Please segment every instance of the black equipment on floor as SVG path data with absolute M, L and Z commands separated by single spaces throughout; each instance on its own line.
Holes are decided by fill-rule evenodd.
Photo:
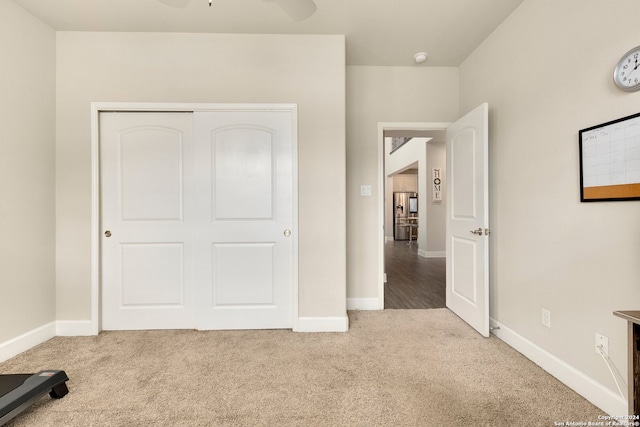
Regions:
M 41 371 L 35 374 L 16 374 L 0 375 L 0 427 L 19 414 L 47 393 L 53 398 L 59 399 L 63 397 L 68 393 L 68 389 L 66 385 L 68 378 L 64 371 L 56 370 L 51 370 L 47 371 Z

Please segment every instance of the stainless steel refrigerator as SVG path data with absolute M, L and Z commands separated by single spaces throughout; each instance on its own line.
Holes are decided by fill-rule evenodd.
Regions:
M 393 192 L 393 208 L 394 216 L 393 218 L 394 240 L 409 240 L 409 232 L 410 228 L 405 225 L 409 223 L 408 218 L 411 217 L 417 217 L 418 213 L 417 193 L 413 192 Z

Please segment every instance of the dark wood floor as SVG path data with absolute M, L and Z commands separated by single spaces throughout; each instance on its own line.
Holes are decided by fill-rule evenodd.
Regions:
M 445 295 L 446 277 L 446 258 L 425 258 L 417 255 L 417 245 L 407 245 L 407 241 L 390 241 L 385 244 L 385 269 L 387 276 L 387 282 L 385 286 L 385 298 L 384 305 L 385 309 L 418 309 L 441 308 L 446 307 Z

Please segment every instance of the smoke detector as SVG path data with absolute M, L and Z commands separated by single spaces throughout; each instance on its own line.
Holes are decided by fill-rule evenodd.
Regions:
M 428 56 L 429 55 L 425 52 L 419 52 L 414 55 L 414 61 L 418 64 L 425 62 Z

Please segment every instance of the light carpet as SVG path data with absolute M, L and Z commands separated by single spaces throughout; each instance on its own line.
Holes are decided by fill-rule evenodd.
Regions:
M 596 421 L 601 411 L 497 338 L 483 338 L 447 309 L 428 310 L 349 311 L 350 329 L 348 333 L 296 333 L 284 330 L 252 331 L 153 331 L 105 332 L 95 337 L 57 337 L 0 365 L 0 373 L 36 372 L 45 369 L 62 369 L 68 373 L 70 393 L 60 401 L 46 397 L 6 425 L 11 426 L 406 426 L 552 426 L 558 421 Z

